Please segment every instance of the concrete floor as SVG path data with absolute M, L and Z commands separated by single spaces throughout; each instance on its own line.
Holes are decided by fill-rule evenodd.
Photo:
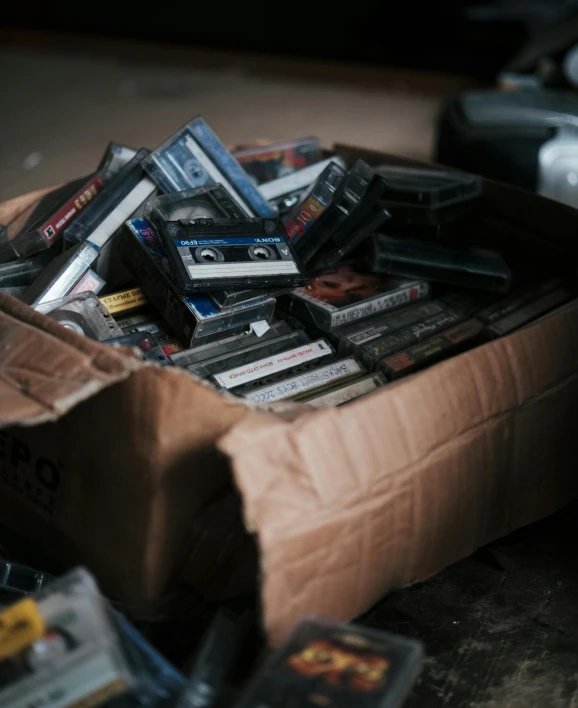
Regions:
M 58 51 L 50 50 L 46 37 L 32 49 L 19 42 L 0 51 L 3 107 L 0 117 L 0 200 L 93 171 L 110 139 L 137 147 L 154 147 L 193 115 L 201 113 L 226 143 L 245 143 L 259 138 L 275 140 L 317 134 L 326 146 L 338 141 L 424 158 L 429 154 L 436 112 L 443 96 L 464 86 L 463 79 L 388 70 L 333 66 L 326 64 L 241 55 L 211 54 L 207 63 L 207 53 L 158 47 L 144 52 L 140 44 L 77 42 Z

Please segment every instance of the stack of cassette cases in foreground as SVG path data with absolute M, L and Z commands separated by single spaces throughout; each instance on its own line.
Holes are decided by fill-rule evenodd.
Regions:
M 431 364 L 523 327 L 574 297 L 554 268 L 525 248 L 501 241 L 482 212 L 482 181 L 474 175 L 440 169 L 346 162 L 323 151 L 318 140 L 310 137 L 230 152 L 201 117 L 196 116 L 153 151 L 110 143 L 94 173 L 43 195 L 10 223 L 0 226 L 0 288 L 73 331 L 114 346 L 130 346 L 148 362 L 181 368 L 210 382 L 215 388 L 259 405 L 294 400 L 316 407 L 342 405 Z

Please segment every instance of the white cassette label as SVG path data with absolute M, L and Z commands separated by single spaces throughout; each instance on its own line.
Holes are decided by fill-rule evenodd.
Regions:
M 295 377 L 256 390 L 247 394 L 245 398 L 258 403 L 268 403 L 293 397 L 297 395 L 314 389 L 327 384 L 362 372 L 364 370 L 355 359 L 351 358 L 341 361 L 335 362 Z
M 214 375 L 214 378 L 218 384 L 228 389 L 256 380 L 265 376 L 295 367 L 300 364 L 326 356 L 332 353 L 332 349 L 325 340 L 319 340 L 272 356 Z
M 406 287 L 360 303 L 333 313 L 331 316 L 331 328 L 336 327 L 358 319 L 364 318 L 383 311 L 406 304 L 420 297 L 426 296 L 429 291 L 429 287 L 428 283 L 422 282 L 416 282 Z
M 379 387 L 379 380 L 372 376 L 344 386 L 337 390 L 322 394 L 315 398 L 306 402 L 313 407 L 335 407 L 341 405 L 373 391 Z

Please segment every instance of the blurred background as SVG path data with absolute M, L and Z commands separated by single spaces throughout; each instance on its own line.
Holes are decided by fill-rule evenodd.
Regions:
M 110 139 L 132 146 L 153 148 L 194 114 L 201 113 L 225 142 L 233 144 L 317 135 L 327 147 L 338 141 L 425 159 L 433 155 L 436 117 L 444 100 L 466 89 L 495 86 L 496 77 L 551 27 L 558 38 L 578 9 L 578 0 L 440 0 L 436 2 L 390 3 L 366 0 L 345 6 L 298 2 L 272 6 L 262 3 L 225 5 L 166 2 L 137 10 L 135 5 L 109 2 L 79 5 L 73 13 L 63 4 L 26 0 L 3 7 L 0 59 L 3 106 L 0 119 L 0 200 L 32 189 L 58 183 L 93 170 Z

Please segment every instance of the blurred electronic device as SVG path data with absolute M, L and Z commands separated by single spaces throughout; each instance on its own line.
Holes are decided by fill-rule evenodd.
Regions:
M 489 90 L 466 92 L 447 102 L 438 120 L 437 141 L 435 156 L 436 161 L 530 190 L 573 206 L 578 206 L 578 96 L 570 92 L 548 90 L 507 92 Z

